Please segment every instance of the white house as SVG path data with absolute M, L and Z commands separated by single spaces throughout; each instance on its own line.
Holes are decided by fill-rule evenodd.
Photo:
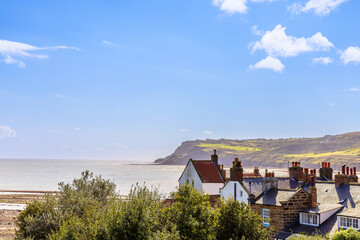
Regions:
M 187 183 L 192 185 L 192 186 L 205 194 L 214 195 L 220 195 L 219 189 L 223 187 L 225 182 L 225 172 L 223 169 L 223 167 L 218 164 L 218 157 L 215 150 L 213 155 L 211 156 L 211 160 L 194 160 L 190 159 L 187 164 L 179 180 L 179 185 L 183 185 Z
M 228 181 L 222 189 L 220 189 L 220 193 L 221 197 L 227 199 L 231 197 L 232 198 L 237 201 L 246 203 L 248 204 L 249 193 L 247 188 L 244 186 L 242 182 L 238 181 Z
M 258 180 L 262 180 L 262 176 L 260 175 L 258 167 L 255 167 L 253 173 L 244 173 L 241 163 L 238 158 L 234 159 L 232 168 L 230 168 L 230 180 L 226 183 L 222 189 L 220 189 L 220 193 L 221 197 L 226 199 L 231 198 L 240 202 L 249 203 L 248 199 L 250 194 L 255 194 L 251 190 L 252 184 L 255 188 L 255 183 L 256 181 L 256 186 L 260 185 Z

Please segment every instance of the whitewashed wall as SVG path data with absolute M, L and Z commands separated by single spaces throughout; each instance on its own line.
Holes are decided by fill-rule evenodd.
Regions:
M 221 188 L 225 185 L 222 183 L 204 183 L 202 184 L 203 186 L 203 191 L 205 194 L 214 195 L 219 195 L 220 193 L 220 188 Z
M 248 200 L 249 196 L 248 194 L 242 186 L 238 181 L 229 181 L 224 187 L 224 188 L 220 190 L 220 193 L 221 197 L 226 199 L 230 197 L 233 198 L 234 198 L 234 184 L 236 184 L 237 199 L 239 202 L 243 202 L 247 204 L 248 204 Z M 241 194 L 241 190 L 242 192 L 242 197 Z
M 194 188 L 197 188 L 199 192 L 203 191 L 202 181 L 201 180 L 195 169 L 195 168 L 191 161 L 187 164 L 187 165 L 182 175 L 179 180 L 179 185 L 183 185 L 186 183 L 186 179 L 188 179 L 189 184 L 192 184 L 192 180 L 194 180 Z

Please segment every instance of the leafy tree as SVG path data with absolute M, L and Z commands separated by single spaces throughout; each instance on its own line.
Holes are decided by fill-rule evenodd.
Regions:
M 59 189 L 61 193 L 59 197 L 58 204 L 59 209 L 65 218 L 70 217 L 74 214 L 81 218 L 84 214 L 89 206 L 95 205 L 99 203 L 104 205 L 109 200 L 116 197 L 115 190 L 116 190 L 116 186 L 112 181 L 103 179 L 101 176 L 95 176 L 87 170 L 81 173 L 81 178 L 77 179 L 74 179 L 72 183 L 64 184 L 64 182 L 59 183 Z
M 166 239 L 171 236 L 171 239 L 176 239 L 176 231 L 171 232 L 167 230 L 166 222 L 161 221 L 162 212 L 164 207 L 161 200 L 161 196 L 157 189 L 150 189 L 145 186 L 140 186 L 137 184 L 132 187 L 127 199 L 120 204 L 113 205 L 111 209 L 108 224 L 108 231 L 112 239 L 136 240 L 139 239 Z
M 91 222 L 91 216 L 99 216 L 108 201 L 115 198 L 115 184 L 111 181 L 102 179 L 100 175 L 95 177 L 90 171 L 81 172 L 81 178 L 77 179 L 74 179 L 72 184 L 59 183 L 59 188 L 61 192 L 58 196 L 46 196 L 45 201 L 35 201 L 29 204 L 24 211 L 22 211 L 15 221 L 19 229 L 16 232 L 16 238 L 19 239 L 31 238 L 36 239 L 45 239 L 50 235 L 64 228 L 64 226 L 73 226 L 71 224 L 75 218 L 86 220 L 89 221 L 87 223 Z M 76 221 L 77 225 L 81 221 Z M 91 213 L 93 215 L 87 215 Z
M 179 186 L 177 191 L 173 192 L 171 195 L 175 201 L 172 205 L 168 207 L 165 215 L 168 222 L 172 222 L 176 225 L 176 230 L 179 232 L 180 238 L 184 240 L 197 239 L 199 240 L 204 239 L 210 240 L 216 238 L 215 230 L 217 223 L 217 210 L 210 206 L 209 201 L 209 197 L 205 196 L 200 193 L 195 189 L 188 184 Z
M 49 196 L 45 196 L 45 200 L 41 201 L 35 200 L 24 209 L 15 220 L 16 225 L 18 226 L 18 230 L 16 230 L 16 239 L 46 239 L 46 236 L 53 231 L 56 231 L 59 227 L 59 221 L 60 217 L 59 213 L 55 207 L 57 202 L 53 196 L 47 195 Z
M 360 232 L 359 232 L 352 228 L 350 228 L 346 230 L 341 230 L 335 233 L 331 238 L 331 240 L 359 240 L 360 238 Z
M 267 230 L 262 227 L 262 220 L 260 216 L 252 211 L 250 206 L 244 203 L 240 203 L 230 198 L 226 201 L 222 200 L 219 203 L 219 218 L 217 227 L 216 232 L 216 239 L 221 240 L 227 240 L 231 239 L 235 240 L 244 238 L 245 239 L 255 239 L 262 240 L 269 239 L 271 232 Z

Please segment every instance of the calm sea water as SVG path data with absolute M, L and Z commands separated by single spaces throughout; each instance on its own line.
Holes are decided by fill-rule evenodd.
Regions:
M 114 181 L 120 194 L 126 195 L 129 191 L 132 185 L 138 183 L 143 184 L 144 182 L 148 186 L 154 186 L 159 187 L 160 193 L 167 194 L 174 190 L 178 184 L 178 180 L 185 166 L 174 165 L 176 166 L 129 163 L 114 161 L 86 160 L 6 160 L 2 159 L 0 162 L 0 190 L 47 190 L 51 191 L 58 190 L 58 183 L 62 181 L 66 183 L 70 182 L 75 178 L 79 178 L 83 170 L 88 170 L 107 179 Z

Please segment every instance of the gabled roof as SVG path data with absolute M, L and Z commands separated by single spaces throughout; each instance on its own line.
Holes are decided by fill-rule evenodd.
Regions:
M 324 234 L 329 233 L 331 234 L 337 231 L 338 227 L 336 223 L 337 221 L 337 216 L 355 217 L 360 218 L 360 184 L 343 184 L 337 187 L 335 185 L 334 181 L 329 181 L 325 182 L 316 182 L 317 194 L 317 200 L 319 204 L 318 206 L 314 208 L 305 209 L 301 212 L 322 213 L 327 211 L 339 209 L 319 226 L 318 227 L 312 226 L 302 225 L 295 221 L 290 227 L 284 231 L 299 233 L 304 233 L 311 234 L 315 233 Z M 304 184 L 303 189 L 308 192 L 309 184 Z
M 288 201 L 297 191 L 289 189 L 290 190 L 285 190 L 273 188 L 266 192 L 264 192 L 262 193 L 255 202 L 257 204 L 267 205 L 282 206 L 281 202 Z
M 217 166 L 210 160 L 190 160 L 195 168 L 200 178 L 203 183 L 223 183 L 225 182 L 222 177 Z

